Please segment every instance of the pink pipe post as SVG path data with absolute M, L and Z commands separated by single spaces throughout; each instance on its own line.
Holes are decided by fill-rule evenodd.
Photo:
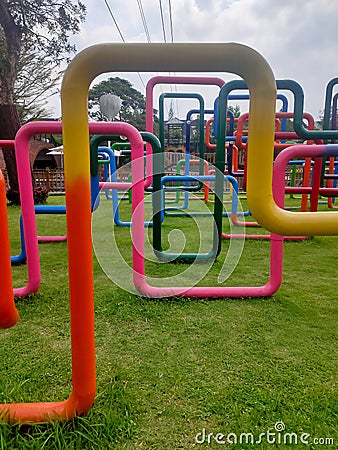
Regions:
M 148 82 L 146 88 L 146 131 L 152 133 L 153 133 L 153 89 L 158 84 L 182 84 L 205 85 L 214 85 L 221 88 L 225 83 L 223 79 L 216 77 L 202 77 L 180 76 L 154 76 Z M 149 187 L 152 182 L 152 158 L 147 158 L 146 165 L 146 172 L 145 187 Z M 147 143 L 146 146 L 146 152 L 147 156 L 152 154 L 151 144 Z
M 273 295 L 278 289 L 282 281 L 283 237 L 275 234 L 271 235 L 270 278 L 264 286 L 244 287 L 158 287 L 151 286 L 147 283 L 145 275 L 144 250 L 144 186 L 143 179 L 144 175 L 143 154 L 143 150 L 140 146 L 138 151 L 132 152 L 132 178 L 133 182 L 132 191 L 132 236 L 133 246 L 132 250 L 133 262 L 133 281 L 136 289 L 143 295 L 156 298 L 174 296 L 187 296 L 199 298 L 226 297 L 231 297 L 235 298 L 244 297 L 264 297 Z M 283 204 L 284 192 L 284 185 L 280 183 L 276 183 L 274 190 L 280 204 Z
M 41 280 L 40 265 L 35 214 L 34 209 L 34 205 L 33 192 L 31 178 L 31 173 L 28 144 L 32 135 L 45 131 L 38 127 L 39 122 L 32 122 L 21 127 L 17 133 L 15 141 L 15 148 L 18 177 L 23 223 L 28 275 L 27 283 L 24 287 L 14 288 L 14 295 L 19 296 L 25 296 L 31 293 L 36 293 L 40 286 Z M 48 122 L 49 126 L 54 126 L 58 131 L 60 127 L 55 127 L 55 122 Z
M 36 223 L 32 185 L 30 176 L 31 176 L 28 146 L 29 141 L 32 136 L 43 133 L 62 134 L 62 122 L 37 121 L 28 123 L 21 127 L 16 136 L 15 144 L 21 204 L 25 241 L 27 261 L 28 278 L 25 286 L 18 288 L 14 288 L 14 295 L 22 297 L 38 291 L 41 282 L 40 263 Z M 112 134 L 112 132 L 119 134 L 123 134 L 125 124 L 103 122 L 101 123 L 89 122 L 89 131 L 93 134 Z

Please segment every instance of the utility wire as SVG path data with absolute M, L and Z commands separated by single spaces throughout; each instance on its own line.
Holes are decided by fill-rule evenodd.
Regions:
M 151 43 L 151 40 L 149 30 L 147 24 L 146 19 L 143 8 L 142 2 L 141 0 L 137 0 L 138 5 L 142 21 L 144 30 L 146 35 L 147 41 L 149 43 Z M 144 88 L 145 90 L 146 88 L 145 84 L 144 82 L 139 72 L 138 71 L 138 75 L 141 82 Z
M 173 20 L 172 9 L 171 0 L 168 0 L 169 10 L 170 31 L 171 39 L 171 43 L 174 43 L 174 37 L 173 24 Z M 177 116 L 179 116 L 178 100 L 176 97 L 176 102 Z M 175 87 L 175 91 L 176 93 L 178 92 L 177 85 L 176 83 L 174 86 Z M 176 75 L 175 71 L 174 74 L 175 75 Z
M 166 33 L 165 31 L 164 18 L 162 5 L 162 1 L 160 0 L 159 1 L 160 12 L 161 18 L 162 27 L 164 42 L 167 43 Z
M 104 0 L 104 2 L 114 23 L 123 43 L 126 43 L 126 41 L 119 27 L 116 19 L 113 13 L 107 0 Z M 144 82 L 139 72 L 138 71 L 138 75 L 141 82 L 145 90 L 146 87 Z
M 117 30 L 123 42 L 123 43 L 127 43 L 126 42 L 120 29 L 112 11 L 109 5 L 107 0 L 104 0 L 104 1 L 112 19 L 113 20 Z
M 148 43 L 151 43 L 151 40 L 149 30 L 147 24 L 146 18 L 144 12 L 142 4 L 142 0 L 137 0 L 138 5 L 142 21 L 144 30 L 145 32 Z
M 174 41 L 173 24 L 172 12 L 171 1 L 172 0 L 169 0 L 169 14 L 170 24 L 171 40 L 172 44 Z

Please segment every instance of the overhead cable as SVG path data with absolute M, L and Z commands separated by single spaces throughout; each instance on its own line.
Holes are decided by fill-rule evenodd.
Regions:
M 151 43 L 151 40 L 149 30 L 147 24 L 146 18 L 144 12 L 142 4 L 142 0 L 137 0 L 138 5 L 142 21 L 144 30 L 146 35 L 147 41 L 149 43 Z
M 104 0 L 104 2 L 114 23 L 123 43 L 126 43 L 126 41 L 119 27 L 116 19 L 113 13 L 107 0 Z M 141 82 L 144 88 L 146 88 L 145 84 L 139 72 L 138 71 L 138 75 Z
M 162 28 L 163 34 L 164 42 L 167 43 L 167 41 L 165 29 L 164 18 L 162 4 L 162 0 L 159 0 L 160 13 L 161 17 Z

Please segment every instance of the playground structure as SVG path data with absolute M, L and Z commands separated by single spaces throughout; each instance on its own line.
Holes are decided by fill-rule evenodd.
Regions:
M 72 358 L 72 393 L 68 399 L 58 402 L 11 404 L 0 404 L 1 415 L 10 422 L 35 422 L 70 419 L 79 414 L 85 414 L 92 405 L 96 394 L 95 346 L 94 341 L 94 298 L 92 262 L 91 220 L 92 200 L 89 134 L 123 135 L 127 138 L 131 146 L 132 168 L 131 182 L 110 181 L 102 185 L 108 189 L 132 189 L 132 231 L 133 281 L 140 294 L 151 297 L 181 295 L 197 297 L 221 297 L 270 296 L 277 290 L 282 280 L 282 251 L 284 236 L 323 235 L 336 235 L 337 212 L 294 212 L 284 209 L 285 176 L 284 167 L 291 157 L 336 157 L 338 148 L 335 144 L 328 145 L 320 144 L 297 146 L 282 151 L 273 168 L 273 151 L 275 140 L 275 119 L 276 85 L 271 69 L 262 56 L 248 47 L 238 44 L 99 44 L 83 51 L 75 57 L 66 70 L 62 87 L 62 128 L 65 152 L 66 208 L 70 301 Z M 181 287 L 175 286 L 160 288 L 149 285 L 145 276 L 144 255 L 144 194 L 146 187 L 161 192 L 164 181 L 159 177 L 154 180 L 152 152 L 161 150 L 147 142 L 146 177 L 144 171 L 144 137 L 134 127 L 125 123 L 88 123 L 86 102 L 89 84 L 98 75 L 112 70 L 121 71 L 171 71 L 192 72 L 221 71 L 230 72 L 243 77 L 250 92 L 250 116 L 248 134 L 250 149 L 247 164 L 247 195 L 250 210 L 258 223 L 271 232 L 270 277 L 266 285 L 247 287 Z M 16 145 L 20 190 L 28 272 L 28 285 L 16 291 L 16 295 L 25 295 L 37 291 L 40 284 L 40 268 L 35 216 L 26 143 L 31 135 L 47 127 L 49 132 L 60 132 L 61 123 L 43 123 L 35 122 L 22 127 L 16 139 Z M 226 169 L 224 154 L 227 96 L 232 87 L 229 82 L 220 91 L 217 128 L 216 169 L 214 174 L 183 178 L 182 182 L 215 182 L 215 198 L 213 213 L 217 229 L 214 238 L 212 258 L 220 252 L 222 227 L 224 178 Z M 0 257 L 1 286 L 0 327 L 14 326 L 19 316 L 14 304 L 10 260 L 4 181 L 0 176 L 0 218 L 2 251 Z M 303 94 L 300 86 L 294 82 L 291 87 L 295 97 L 294 116 L 295 132 L 304 139 L 320 140 L 335 139 L 338 132 L 329 130 L 326 122 L 323 131 L 313 131 L 305 129 L 302 122 L 303 112 Z M 319 194 L 337 196 L 337 187 L 319 188 Z M 161 205 L 155 211 L 154 219 L 160 224 Z M 298 193 L 311 194 L 311 187 L 304 186 Z
M 14 303 L 14 299 L 12 283 L 12 278 L 10 256 L 10 251 L 9 236 L 7 222 L 7 207 L 5 181 L 2 173 L 0 170 L 0 232 L 1 246 L 0 271 L 0 282 L 2 293 L 1 292 L 0 313 L 0 328 L 8 328 L 16 324 L 19 318 L 19 315 Z

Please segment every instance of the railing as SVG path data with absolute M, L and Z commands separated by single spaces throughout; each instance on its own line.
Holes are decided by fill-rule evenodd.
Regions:
M 65 190 L 64 185 L 64 173 L 63 169 L 52 169 L 40 170 L 34 169 L 33 173 L 35 181 L 37 187 L 45 188 L 50 193 L 64 193 Z

